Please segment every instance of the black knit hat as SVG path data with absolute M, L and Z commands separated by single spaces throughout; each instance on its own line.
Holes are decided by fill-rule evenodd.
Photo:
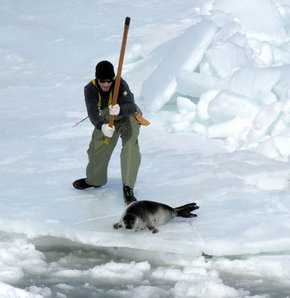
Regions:
M 100 61 L 96 66 L 95 74 L 96 78 L 101 79 L 112 79 L 115 77 L 114 66 L 108 61 Z

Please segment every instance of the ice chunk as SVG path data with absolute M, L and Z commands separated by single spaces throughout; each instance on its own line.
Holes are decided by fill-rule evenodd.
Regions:
M 263 142 L 259 143 L 255 149 L 255 151 L 270 158 L 276 158 L 280 157 L 280 155 L 278 151 L 273 142 L 273 139 L 271 138 Z
M 285 65 L 290 64 L 290 56 L 289 45 L 287 48 L 287 46 L 285 47 L 272 47 L 273 55 L 273 57 L 275 65 Z
M 279 82 L 275 85 L 273 89 L 277 94 L 280 98 L 280 100 L 287 99 L 290 95 L 290 94 L 288 94 L 290 86 L 290 66 L 288 65 L 284 65 L 286 66 L 274 67 L 272 69 L 279 72 L 281 76 Z
M 273 57 L 273 52 L 272 48 L 268 42 L 263 42 L 261 48 L 259 57 L 264 64 L 269 66 L 270 65 L 273 63 L 274 55 Z
M 226 39 L 227 40 L 232 36 L 240 31 L 240 26 L 235 20 L 233 15 L 229 14 L 226 13 L 220 10 L 216 11 L 215 10 L 211 17 L 211 20 L 215 22 L 215 23 L 219 29 L 215 36 L 215 42 L 218 43 L 224 43 Z
M 227 40 L 243 48 L 246 47 L 247 43 L 247 38 L 242 33 L 238 32 L 234 34 Z
M 248 0 L 217 0 L 219 1 L 214 1 L 213 6 L 214 9 L 218 9 L 234 15 L 237 19 L 241 26 L 245 31 L 248 36 L 253 36 L 258 39 L 267 41 L 271 41 L 282 42 L 286 37 L 286 33 L 284 28 L 282 19 L 275 5 L 269 0 L 254 0 L 256 1 Z
M 192 125 L 191 129 L 192 127 L 192 131 L 193 131 L 199 134 L 200 135 L 206 136 L 207 134 L 207 126 L 204 125 L 200 123 L 196 122 Z
M 12 297 L 31 298 L 40 298 L 43 296 L 39 295 L 35 295 L 24 290 L 19 288 L 14 287 L 10 285 L 4 283 L 0 281 L 0 293 L 1 297 L 5 297 L 7 298 Z
M 196 262 L 194 266 L 189 267 L 189 265 L 182 270 L 173 268 L 165 270 L 160 267 L 153 272 L 152 277 L 159 282 L 163 280 L 172 282 L 177 281 L 172 292 L 176 298 L 193 297 L 197 298 L 220 297 L 246 297 L 242 293 L 242 291 L 223 284 L 222 280 L 220 279 L 219 274 L 215 270 L 211 270 L 210 274 L 206 269 L 205 271 L 205 267 Z
M 202 63 L 203 64 L 209 63 L 217 75 L 221 78 L 225 78 L 231 75 L 236 70 L 241 67 L 245 67 L 251 65 L 247 57 L 243 48 L 231 42 L 227 42 L 223 44 L 219 44 L 207 50 L 205 57 Z M 204 69 L 205 65 L 202 65 L 201 68 Z
M 177 105 L 179 112 L 183 114 L 190 113 L 196 114 L 196 104 L 193 102 L 188 98 L 182 97 L 178 97 L 177 100 Z
M 150 105 L 145 106 L 152 111 L 156 111 L 162 107 L 170 98 L 176 89 L 176 82 L 175 75 L 181 70 L 194 71 L 201 60 L 205 52 L 212 40 L 216 31 L 216 27 L 213 22 L 205 20 L 188 28 L 180 37 L 176 39 L 171 49 L 144 83 L 141 89 L 141 94 L 146 102 L 147 99 L 150 103 Z
M 246 52 L 248 58 L 254 62 L 253 65 L 255 65 L 259 67 L 263 67 L 270 66 L 273 62 L 274 64 L 274 49 L 270 43 L 260 41 L 254 38 L 249 38 L 247 39 Z
M 238 117 L 252 121 L 256 116 L 259 111 L 259 107 L 254 103 L 250 101 L 247 97 L 239 95 L 229 91 L 223 91 L 218 94 L 208 105 L 208 113 L 210 117 L 213 122 L 220 122 L 228 120 L 232 120 L 233 118 Z
M 281 113 L 279 117 L 275 122 L 272 128 L 271 127 L 272 133 L 272 135 L 276 135 L 280 134 L 284 132 L 288 132 L 289 131 L 290 123 L 290 99 L 282 101 L 281 102 L 282 108 Z
M 138 263 L 134 262 L 128 263 L 117 263 L 113 261 L 105 264 L 98 265 L 93 268 L 86 270 L 75 270 L 77 269 L 72 270 L 64 269 L 57 272 L 57 277 L 67 277 L 65 278 L 75 277 L 79 278 L 85 275 L 90 275 L 99 279 L 120 279 L 124 282 L 128 280 L 138 279 L 136 280 L 142 279 L 143 275 L 147 273 L 150 269 L 150 265 L 147 261 Z M 126 277 L 120 277 L 120 272 L 127 272 Z
M 185 95 L 187 95 L 193 97 L 200 97 L 203 92 L 216 88 L 218 81 L 216 78 L 209 76 L 203 75 L 199 73 L 195 72 L 190 72 L 185 70 L 181 70 L 176 76 L 177 87 L 176 91 Z
M 134 44 L 127 52 L 126 57 L 126 61 L 130 63 L 135 62 L 143 58 L 144 54 L 143 53 L 142 45 L 138 44 Z
M 204 92 L 201 96 L 199 101 L 197 105 L 197 110 L 198 118 L 202 121 L 206 121 L 209 119 L 208 110 L 208 106 L 211 101 L 215 98 L 220 91 L 221 90 L 209 90 L 211 91 Z
M 172 127 L 173 131 L 178 132 L 180 132 L 187 131 L 191 124 L 192 123 L 188 120 L 183 120 L 185 121 L 176 122 L 172 124 Z
M 273 137 L 273 143 L 275 147 L 278 151 L 282 157 L 286 158 L 287 161 L 290 155 L 290 133 L 284 133 Z
M 189 99 L 184 97 L 178 97 L 177 100 L 177 107 L 179 111 L 179 115 L 178 113 L 173 119 L 173 122 L 172 127 L 174 131 L 186 131 L 192 124 L 196 116 L 196 104 Z
M 255 100 L 259 104 L 272 103 L 270 102 L 278 101 L 276 97 L 271 91 L 275 85 L 279 80 L 281 76 L 280 72 L 272 68 L 264 68 L 249 67 L 245 68 L 242 68 L 236 71 L 233 75 L 230 81 L 228 89 L 234 92 L 245 96 Z
M 281 112 L 282 106 L 281 102 L 277 102 L 269 105 L 266 105 L 261 108 L 256 118 L 253 123 L 252 127 L 247 138 L 248 140 L 246 144 L 247 147 L 251 144 L 261 141 L 267 134 L 271 135 L 270 129 L 272 125 L 276 120 L 279 116 Z
M 235 139 L 239 139 L 241 135 L 244 131 L 248 132 L 251 126 L 251 121 L 237 117 L 231 120 L 222 122 L 208 126 L 208 137 L 213 138 L 226 138 L 231 137 Z
M 134 86 L 134 94 L 140 95 L 142 84 L 141 82 L 143 82 L 155 71 L 158 66 L 159 62 L 164 59 L 164 58 L 173 46 L 175 45 L 177 37 L 163 43 L 155 48 L 149 55 L 145 57 L 135 65 L 133 69 L 126 72 L 126 77 L 130 83 L 130 85 Z M 130 51 L 129 54 L 130 56 Z M 127 53 L 126 56 L 127 58 Z M 140 100 L 139 103 L 140 105 Z

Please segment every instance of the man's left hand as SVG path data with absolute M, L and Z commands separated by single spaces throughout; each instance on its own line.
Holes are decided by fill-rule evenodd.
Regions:
M 109 106 L 109 114 L 112 115 L 116 116 L 119 115 L 120 111 L 120 106 L 117 104 L 113 105 L 114 106 L 110 105 Z

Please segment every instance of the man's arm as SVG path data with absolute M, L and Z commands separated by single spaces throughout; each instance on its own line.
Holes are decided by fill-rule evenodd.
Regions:
M 134 98 L 134 96 L 125 80 L 121 79 L 120 86 L 119 90 L 118 101 L 117 101 L 120 107 L 120 115 L 128 116 L 136 113 L 136 108 Z
M 84 91 L 85 101 L 89 118 L 91 122 L 97 129 L 101 130 L 101 127 L 104 123 L 101 118 L 99 114 L 98 102 L 98 98 L 95 93 L 92 89 L 92 86 L 90 86 L 91 83 L 86 86 L 85 85 Z

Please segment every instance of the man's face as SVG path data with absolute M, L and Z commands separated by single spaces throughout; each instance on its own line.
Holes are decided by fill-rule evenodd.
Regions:
M 102 80 L 104 79 L 98 79 L 99 86 L 101 87 L 102 91 L 107 92 L 108 92 L 111 86 L 112 86 L 113 80 L 106 79 Z

